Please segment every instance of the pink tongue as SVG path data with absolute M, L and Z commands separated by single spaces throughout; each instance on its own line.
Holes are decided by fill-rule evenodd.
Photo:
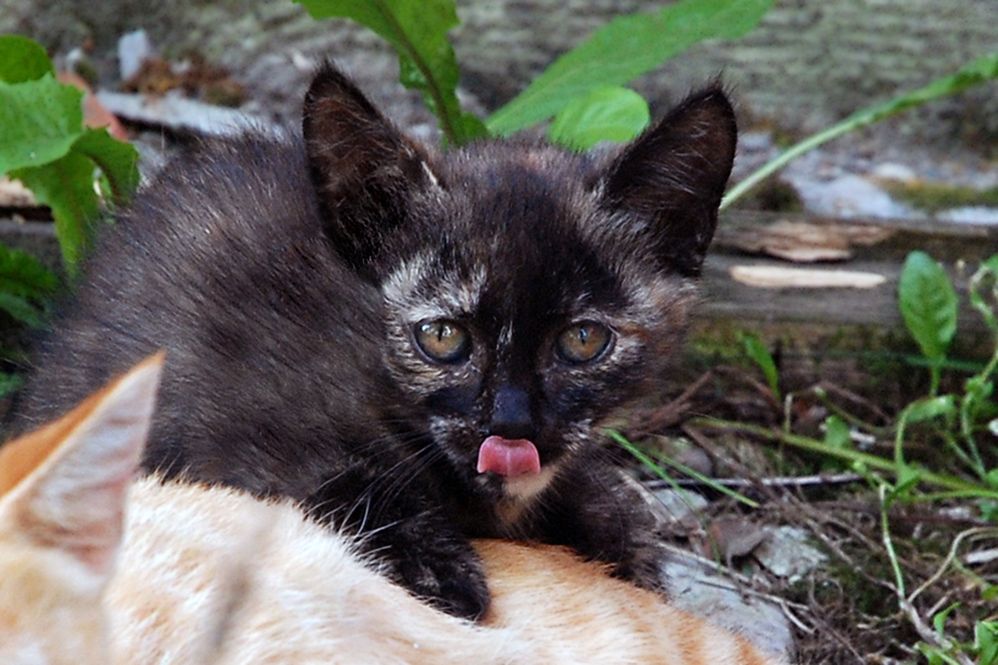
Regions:
M 512 440 L 497 436 L 489 436 L 480 446 L 477 468 L 479 473 L 491 471 L 507 478 L 511 478 L 523 475 L 539 473 L 541 468 L 538 451 L 531 441 L 524 439 Z

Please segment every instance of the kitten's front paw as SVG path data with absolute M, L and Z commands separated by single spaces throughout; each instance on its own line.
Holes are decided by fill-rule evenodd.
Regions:
M 405 547 L 396 552 L 395 573 L 399 582 L 415 595 L 445 612 L 463 618 L 474 620 L 481 618 L 489 608 L 490 598 L 481 562 L 468 542 L 438 541 Z

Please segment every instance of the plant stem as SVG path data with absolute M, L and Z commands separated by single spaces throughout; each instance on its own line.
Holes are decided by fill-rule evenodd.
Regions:
M 441 126 L 443 132 L 448 141 L 455 145 L 459 145 L 465 142 L 463 136 L 459 135 L 454 121 L 444 100 L 431 68 L 414 47 L 397 21 L 394 15 L 386 6 L 384 0 L 373 0 L 376 7 L 395 33 L 398 42 L 406 54 L 413 62 L 427 81 L 427 89 L 433 100 Z
M 765 164 L 731 189 L 722 200 L 719 208 L 724 209 L 762 181 L 794 159 L 826 142 L 857 129 L 931 100 L 956 93 L 998 76 L 998 52 L 983 56 L 969 63 L 950 76 L 935 80 L 928 85 L 877 105 L 855 112 L 843 120 L 798 143 Z
M 759 508 L 758 503 L 702 474 L 687 466 L 669 458 L 663 454 L 659 453 L 654 455 L 657 459 L 719 492 L 724 494 L 752 508 Z M 669 483 L 673 489 L 685 495 L 684 490 L 677 484 L 673 478 L 643 451 L 616 430 L 608 429 L 607 433 L 610 438 L 620 445 L 643 464 Z
M 690 422 L 698 426 L 739 432 L 782 443 L 804 450 L 862 465 L 899 476 L 901 470 L 895 462 L 873 455 L 849 449 L 830 448 L 822 442 L 815 439 L 786 432 L 775 431 L 759 426 L 712 418 L 697 418 Z M 998 499 L 998 491 L 949 475 L 936 473 L 919 468 L 918 472 L 920 481 L 956 492 L 965 493 L 970 496 Z

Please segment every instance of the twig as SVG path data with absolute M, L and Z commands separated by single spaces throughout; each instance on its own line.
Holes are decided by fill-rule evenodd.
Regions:
M 988 533 L 998 535 L 998 529 L 991 527 L 980 527 L 966 530 L 960 533 L 955 537 L 953 542 L 946 557 L 935 573 L 931 576 L 912 593 L 907 599 L 908 603 L 913 604 L 915 599 L 925 590 L 939 580 L 945 573 L 956 557 L 958 549 L 964 539 L 983 533 Z
M 713 370 L 708 370 L 689 386 L 676 398 L 644 415 L 635 423 L 627 428 L 628 430 L 643 433 L 648 433 L 657 431 L 675 424 L 680 421 L 682 413 L 688 409 L 688 403 L 697 392 L 710 380 L 715 376 Z
M 862 481 L 864 477 L 855 473 L 839 473 L 835 474 L 821 474 L 806 476 L 787 476 L 767 477 L 754 479 L 738 478 L 714 478 L 711 482 L 728 487 L 749 487 L 759 485 L 770 487 L 800 487 L 845 484 Z M 704 482 L 691 478 L 682 478 L 675 481 L 679 486 L 690 487 L 704 486 Z M 666 481 L 650 481 L 644 484 L 653 489 L 658 489 L 667 485 Z

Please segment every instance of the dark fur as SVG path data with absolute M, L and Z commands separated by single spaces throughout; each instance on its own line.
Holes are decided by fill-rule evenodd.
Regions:
M 52 417 L 152 350 L 165 348 L 169 357 L 145 467 L 303 501 L 319 517 L 366 536 L 364 543 L 384 560 L 391 576 L 450 612 L 475 618 L 487 608 L 488 593 L 468 536 L 507 536 L 563 543 L 616 566 L 618 574 L 654 587 L 659 557 L 649 516 L 610 469 L 599 446 L 598 424 L 660 376 L 684 326 L 692 287 L 716 223 L 716 210 L 730 170 L 735 142 L 734 113 L 721 91 L 712 88 L 691 98 L 620 154 L 594 158 L 527 143 L 488 142 L 438 155 L 407 141 L 337 72 L 329 67 L 319 74 L 306 97 L 303 144 L 251 138 L 206 146 L 172 166 L 102 235 L 82 280 L 38 356 L 38 368 L 22 404 L 21 428 Z M 552 482 L 535 497 L 508 497 L 499 478 L 474 470 L 478 444 L 491 433 L 535 441 L 545 468 L 558 469 Z M 468 361 L 450 366 L 430 362 L 412 345 L 412 316 L 430 306 L 466 327 L 473 341 Z M 615 332 L 606 358 L 579 365 L 565 362 L 553 351 L 558 332 L 579 319 L 598 320 Z M 465 286 L 474 304 L 461 305 Z

